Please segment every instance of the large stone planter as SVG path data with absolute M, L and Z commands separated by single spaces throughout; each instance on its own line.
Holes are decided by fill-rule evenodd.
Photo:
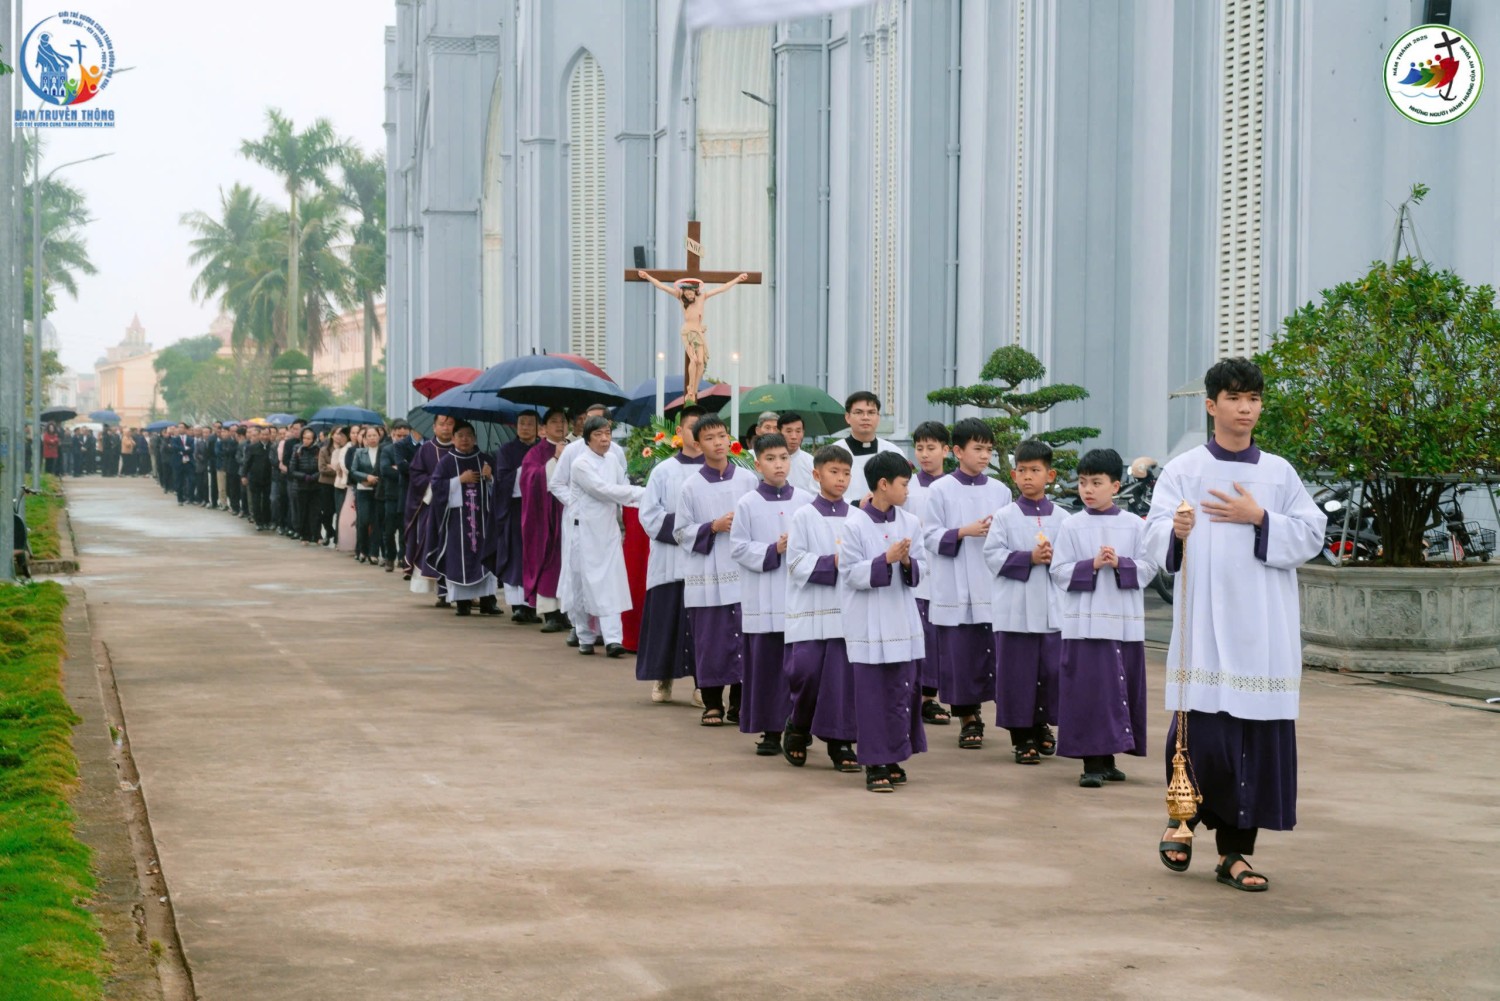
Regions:
M 1500 667 L 1500 566 L 1489 564 L 1452 568 L 1378 568 L 1317 566 L 1309 563 L 1298 570 L 1304 662 L 1311 666 L 1361 672 L 1447 673 Z

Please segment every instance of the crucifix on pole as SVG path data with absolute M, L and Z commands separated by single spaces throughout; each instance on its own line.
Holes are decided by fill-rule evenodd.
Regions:
M 684 396 L 687 403 L 695 402 L 698 383 L 704 376 L 708 359 L 707 329 L 704 318 L 704 304 L 707 299 L 739 284 L 761 284 L 761 272 L 704 271 L 701 267 L 701 223 L 697 220 L 689 220 L 686 239 L 687 267 L 681 270 L 659 269 L 626 270 L 625 280 L 635 282 L 648 282 L 678 299 L 684 310 L 681 332 L 685 354 L 684 369 Z M 704 292 L 706 284 L 715 284 L 719 287 Z

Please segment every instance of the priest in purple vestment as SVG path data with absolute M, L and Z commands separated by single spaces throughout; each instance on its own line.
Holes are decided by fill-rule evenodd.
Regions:
M 449 607 L 444 588 L 437 572 L 426 564 L 425 555 L 427 551 L 430 528 L 430 510 L 427 501 L 431 477 L 440 457 L 453 449 L 454 418 L 440 414 L 434 419 L 433 438 L 423 442 L 418 448 L 409 465 L 409 484 L 406 502 L 406 560 L 412 575 L 412 592 L 425 593 L 429 587 L 428 581 L 436 581 L 438 593 L 437 607 Z
M 543 439 L 527 451 L 520 464 L 518 475 L 521 493 L 522 579 L 526 603 L 543 616 L 542 632 L 560 632 L 569 628 L 557 599 L 561 568 L 561 537 L 562 505 L 548 490 L 550 473 L 567 442 L 567 416 L 561 409 L 547 411 L 543 421 Z
M 513 623 L 530 624 L 541 621 L 526 598 L 523 582 L 523 562 L 524 540 L 522 528 L 523 501 L 519 473 L 524 456 L 538 440 L 538 414 L 534 411 L 525 411 L 517 417 L 516 438 L 501 445 L 496 451 L 493 463 L 495 478 L 492 500 L 494 552 L 494 574 L 503 587 L 506 603 L 511 607 Z
M 469 422 L 457 421 L 453 435 L 454 449 L 440 457 L 430 479 L 430 528 L 425 563 L 440 572 L 450 601 L 456 605 L 456 615 L 469 616 L 477 599 L 481 614 L 499 614 L 493 565 L 493 547 L 491 501 L 494 473 L 486 457 L 478 450 L 476 432 Z

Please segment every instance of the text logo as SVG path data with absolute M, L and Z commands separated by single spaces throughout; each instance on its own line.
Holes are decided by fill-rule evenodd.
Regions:
M 1443 25 L 1423 25 L 1409 31 L 1399 38 L 1389 51 L 1385 66 L 1385 87 L 1393 106 L 1407 119 L 1422 125 L 1440 125 L 1455 121 L 1468 112 L 1479 98 L 1483 83 L 1483 63 L 1473 43 L 1460 32 Z
M 115 122 L 114 111 L 94 102 L 107 87 L 116 68 L 114 48 L 109 35 L 94 18 L 75 11 L 63 11 L 45 18 L 32 27 L 25 37 L 19 54 L 21 73 L 28 87 L 43 103 L 36 109 L 15 109 L 15 125 L 28 127 L 87 128 L 112 127 Z

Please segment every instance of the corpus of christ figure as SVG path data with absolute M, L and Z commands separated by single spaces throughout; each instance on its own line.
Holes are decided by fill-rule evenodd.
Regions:
M 749 274 L 742 273 L 725 284 L 706 292 L 702 291 L 703 282 L 695 278 L 683 278 L 671 285 L 661 282 L 644 270 L 636 272 L 641 279 L 674 296 L 680 301 L 684 311 L 681 335 L 686 357 L 684 402 L 691 404 L 696 401 L 697 386 L 704 376 L 709 358 L 704 312 L 706 300 L 749 279 Z
M 698 220 L 689 220 L 686 239 L 687 265 L 686 270 L 630 269 L 624 273 L 625 280 L 630 282 L 647 281 L 677 298 L 684 306 L 684 320 L 681 330 L 685 353 L 685 402 L 694 404 L 699 381 L 703 380 L 708 360 L 707 332 L 703 315 L 703 301 L 737 284 L 761 284 L 760 272 L 723 272 L 701 270 L 700 263 L 703 248 L 700 242 L 702 226 Z M 722 283 L 721 287 L 705 293 L 702 286 L 709 283 Z

